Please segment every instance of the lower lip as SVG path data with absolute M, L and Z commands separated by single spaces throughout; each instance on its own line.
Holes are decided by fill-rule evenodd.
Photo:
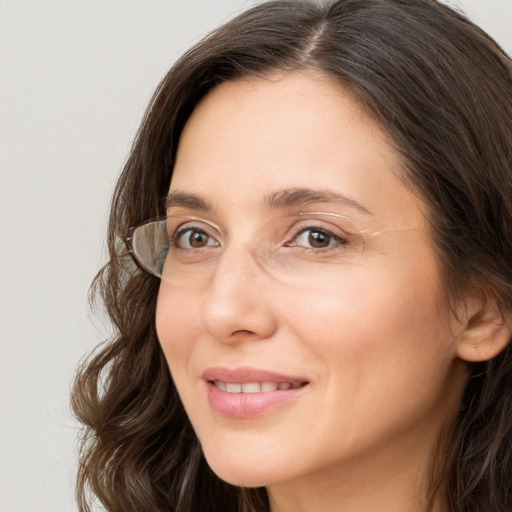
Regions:
M 208 394 L 208 398 L 210 405 L 214 412 L 221 416 L 240 419 L 247 419 L 256 417 L 262 415 L 271 410 L 289 403 L 302 395 L 309 386 L 307 384 L 299 388 L 286 390 L 280 390 L 256 393 L 230 393 L 219 389 L 216 385 L 211 382 L 207 382 Z

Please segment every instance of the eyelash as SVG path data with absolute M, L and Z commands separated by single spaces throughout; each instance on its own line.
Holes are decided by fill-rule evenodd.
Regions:
M 338 247 L 348 245 L 350 242 L 348 238 L 337 234 L 330 230 L 313 225 L 300 228 L 283 242 L 283 247 L 297 247 L 305 251 L 320 252 L 325 253 Z M 308 247 L 296 243 L 299 238 L 307 232 L 317 232 L 331 239 L 328 246 L 320 248 Z M 179 246 L 179 240 L 188 233 L 192 234 L 196 232 L 216 241 L 215 237 L 211 235 L 205 230 L 201 228 L 192 226 L 187 226 L 176 231 L 170 238 L 169 242 L 171 246 L 187 250 L 194 250 L 190 247 L 185 248 Z M 203 249 L 211 245 L 207 245 L 194 249 L 196 250 Z M 190 237 L 187 242 L 190 243 Z
M 185 234 L 190 233 L 191 236 L 194 233 L 203 234 L 209 239 L 217 240 L 205 230 L 198 227 L 190 226 L 186 226 L 188 227 L 177 229 L 176 231 L 170 238 L 169 243 L 170 241 L 170 246 L 179 248 L 184 249 L 183 247 L 180 247 L 178 242 Z M 187 250 L 191 248 L 186 248 Z
M 304 250 L 324 253 L 334 249 L 340 246 L 344 246 L 350 244 L 348 238 L 335 233 L 332 231 L 325 228 L 321 228 L 317 226 L 307 226 L 299 229 L 290 239 L 291 240 L 283 245 L 287 246 L 298 247 Z M 302 245 L 296 245 L 295 242 L 306 232 L 319 233 L 330 238 L 330 242 L 328 246 L 320 248 L 306 247 Z

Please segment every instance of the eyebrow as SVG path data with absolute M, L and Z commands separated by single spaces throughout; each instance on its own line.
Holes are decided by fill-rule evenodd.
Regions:
M 206 212 L 210 212 L 214 210 L 213 205 L 207 200 L 197 195 L 178 191 L 173 191 L 168 194 L 165 201 L 166 210 L 173 207 L 180 207 L 193 210 L 198 210 Z
M 327 203 L 350 207 L 366 214 L 372 214 L 369 210 L 357 201 L 345 195 L 328 190 L 323 190 L 304 188 L 293 188 L 275 192 L 266 197 L 265 202 L 266 206 L 271 209 L 281 209 L 293 207 L 302 207 L 317 203 Z
M 340 205 L 344 207 L 350 207 L 366 214 L 372 214 L 367 208 L 352 198 L 329 190 L 322 190 L 306 188 L 291 188 L 277 191 L 264 197 L 264 203 L 267 208 L 272 210 L 302 207 L 318 203 L 326 203 Z M 180 207 L 193 210 L 199 210 L 205 212 L 213 212 L 215 209 L 211 202 L 201 196 L 177 190 L 169 193 L 165 201 L 165 205 L 167 209 Z

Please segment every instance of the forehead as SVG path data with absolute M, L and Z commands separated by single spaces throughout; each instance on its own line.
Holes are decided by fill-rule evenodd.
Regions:
M 397 177 L 402 165 L 400 156 L 392 147 L 388 136 L 342 87 L 323 76 L 310 72 L 295 72 L 262 78 L 251 77 L 221 84 L 211 91 L 196 108 L 187 123 L 181 137 L 170 190 L 196 194 L 206 198 L 213 204 L 218 202 L 232 211 L 259 209 L 267 196 L 280 190 L 301 188 L 329 191 L 353 198 L 367 209 L 381 216 L 398 217 L 403 214 L 421 216 L 421 203 Z

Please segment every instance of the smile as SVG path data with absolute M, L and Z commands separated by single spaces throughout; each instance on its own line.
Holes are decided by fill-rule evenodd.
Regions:
M 285 374 L 252 367 L 227 368 L 223 367 L 210 367 L 201 374 L 204 384 L 208 402 L 212 412 L 216 415 L 235 420 L 244 420 L 259 417 L 280 409 L 298 401 L 311 390 L 311 382 L 304 376 Z
M 308 383 L 306 382 L 257 382 L 237 383 L 225 382 L 218 380 L 214 380 L 213 383 L 218 389 L 230 393 L 263 393 L 272 392 L 280 390 L 287 390 L 300 388 Z

